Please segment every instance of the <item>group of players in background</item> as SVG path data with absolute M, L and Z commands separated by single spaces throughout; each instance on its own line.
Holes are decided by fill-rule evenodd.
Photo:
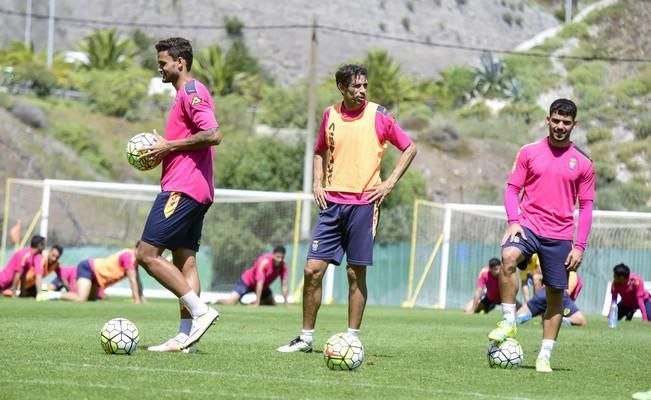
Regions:
M 536 371 L 551 372 L 550 359 L 564 317 L 570 323 L 585 324 L 585 318 L 573 318 L 579 310 L 564 316 L 564 303 L 573 302 L 582 287 L 576 271 L 581 264 L 591 226 L 595 179 L 593 161 L 571 142 L 570 135 L 576 124 L 577 107 L 570 99 L 558 99 L 551 104 L 547 118 L 548 136 L 520 148 L 503 197 L 509 223 L 503 237 L 501 260 L 491 260 L 489 268 L 479 277 L 488 290 L 483 300 L 478 290 L 469 310 L 487 310 L 500 303 L 505 317 L 487 337 L 498 342 L 517 335 L 517 321 L 523 322 L 535 315 L 543 314 L 543 339 L 536 365 Z M 161 186 L 136 247 L 110 257 L 110 262 L 88 261 L 77 266 L 76 295 L 70 293 L 46 294 L 47 298 L 86 299 L 113 282 L 120 275 L 101 271 L 109 265 L 121 267 L 120 276 L 129 278 L 136 302 L 143 300 L 134 272 L 138 264 L 179 299 L 179 329 L 175 336 L 148 350 L 166 352 L 192 352 L 200 338 L 220 318 L 217 310 L 201 301 L 196 259 L 204 216 L 212 204 L 214 195 L 213 166 L 215 147 L 223 140 L 210 93 L 191 73 L 193 58 L 192 47 L 186 39 L 174 37 L 156 43 L 159 69 L 164 82 L 171 83 L 177 91 L 163 136 L 156 134 L 158 141 L 140 155 L 162 161 Z M 373 246 L 382 202 L 406 171 L 417 153 L 416 146 L 385 107 L 367 100 L 367 70 L 362 66 L 348 63 L 337 70 L 334 79 L 343 101 L 326 108 L 323 114 L 313 160 L 313 193 L 319 216 L 313 234 L 304 271 L 302 328 L 295 338 L 276 349 L 280 352 L 311 352 L 322 294 L 322 279 L 329 264 L 339 265 L 345 256 L 349 291 L 348 335 L 359 336 L 367 298 L 366 275 L 368 266 L 373 265 Z M 613 293 L 622 295 L 620 318 L 636 308 L 643 309 L 643 317 L 648 320 L 649 295 L 633 304 L 629 293 L 635 288 L 636 294 L 643 280 L 620 265 L 615 270 Z M 515 308 L 519 284 L 515 269 L 525 267 L 532 262 L 539 266 L 539 288 L 519 311 Z M 255 271 L 244 274 L 227 303 L 236 303 L 246 291 L 255 291 L 259 300 L 268 296 L 269 276 Z M 380 178 L 380 162 L 389 142 L 401 153 L 391 172 L 384 180 Z M 579 214 L 576 239 L 573 215 L 578 200 Z M 263 265 L 278 265 L 281 257 L 272 255 Z M 42 243 L 23 251 L 28 258 L 37 252 Z M 25 267 L 20 260 L 7 274 Z M 162 256 L 165 249 L 173 252 L 171 261 Z M 62 249 L 53 248 L 48 252 L 60 256 Z M 287 272 L 273 270 L 285 281 Z M 12 276 L 10 288 L 15 288 L 16 278 Z

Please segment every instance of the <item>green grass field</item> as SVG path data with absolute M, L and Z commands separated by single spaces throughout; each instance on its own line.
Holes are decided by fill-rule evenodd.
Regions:
M 487 346 L 486 335 L 500 317 L 500 313 L 468 316 L 457 310 L 406 309 L 370 306 L 366 312 L 362 334 L 367 359 L 356 372 L 334 372 L 325 367 L 320 349 L 328 336 L 346 329 L 346 306 L 323 306 L 318 319 L 315 353 L 308 354 L 280 354 L 274 349 L 296 335 L 300 325 L 300 306 L 251 308 L 243 306 L 220 307 L 221 320 L 203 337 L 197 354 L 148 353 L 145 347 L 162 342 L 177 332 L 177 303 L 162 300 L 136 306 L 120 299 L 84 304 L 57 302 L 40 303 L 23 299 L 0 299 L 0 399 L 200 399 L 435 399 L 630 399 L 631 393 L 651 388 L 651 326 L 637 321 L 620 323 L 617 329 L 609 329 L 605 320 L 598 316 L 591 317 L 587 328 L 563 328 L 552 360 L 553 374 L 539 374 L 533 368 L 541 337 L 541 324 L 536 320 L 522 326 L 518 336 L 525 353 L 524 366 L 516 370 L 495 370 L 488 367 L 485 354 Z M 130 357 L 103 354 L 99 341 L 99 330 L 106 321 L 117 316 L 127 317 L 138 326 L 141 336 L 139 349 Z

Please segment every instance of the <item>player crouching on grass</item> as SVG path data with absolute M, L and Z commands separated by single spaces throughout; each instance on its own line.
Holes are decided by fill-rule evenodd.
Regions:
M 251 304 L 252 306 L 265 305 L 276 305 L 275 299 L 269 286 L 279 277 L 281 278 L 281 289 L 284 300 L 284 304 L 287 305 L 288 301 L 287 277 L 288 271 L 287 265 L 284 259 L 286 250 L 284 246 L 278 245 L 273 249 L 272 253 L 262 254 L 251 267 L 244 272 L 228 298 L 216 301 L 219 304 L 234 305 L 241 301 L 241 298 L 248 293 L 256 293 L 256 300 Z
M 136 261 L 135 248 L 125 248 L 105 258 L 92 258 L 80 261 L 77 267 L 76 278 L 76 291 L 72 292 L 49 292 L 43 291 L 36 296 L 36 301 L 57 300 L 62 300 L 80 302 L 85 302 L 98 299 L 98 293 L 103 293 L 104 289 L 118 282 L 126 277 L 128 279 L 132 292 L 134 303 L 138 304 L 143 303 L 142 292 L 142 288 L 137 271 L 138 265 Z

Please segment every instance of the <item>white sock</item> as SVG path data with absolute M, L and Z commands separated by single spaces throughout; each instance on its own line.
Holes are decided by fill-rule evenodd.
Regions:
M 193 318 L 200 316 L 208 312 L 208 306 L 201 301 L 195 292 L 192 290 L 184 295 L 179 299 L 182 303 L 191 313 Z
M 516 304 L 510 304 L 502 303 L 502 305 L 504 320 L 514 325 L 515 325 L 516 311 Z
M 189 335 L 191 331 L 192 323 L 192 319 L 182 319 L 180 320 L 179 333 L 182 334 Z
M 50 300 L 57 300 L 61 299 L 62 295 L 62 292 L 58 291 L 53 291 L 55 292 L 48 292 L 47 294 Z
M 302 340 L 307 343 L 311 344 L 313 342 L 314 330 L 315 329 L 305 330 L 307 329 L 302 329 L 300 336 L 301 340 Z
M 356 338 L 359 338 L 360 330 L 361 329 L 358 329 L 348 328 L 347 333 L 351 335 Z
M 548 360 L 550 360 L 552 351 L 556 341 L 554 340 L 547 339 L 543 339 L 542 342 L 540 352 L 538 356 L 538 358 L 542 358 Z

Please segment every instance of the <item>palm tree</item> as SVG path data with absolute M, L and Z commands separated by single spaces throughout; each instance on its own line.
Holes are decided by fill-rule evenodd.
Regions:
M 369 99 L 382 105 L 390 109 L 395 109 L 402 103 L 416 100 L 422 97 L 417 86 L 411 78 L 402 74 L 401 66 L 391 58 L 386 50 L 375 50 L 368 53 L 362 64 L 366 66 L 368 70 L 369 90 Z
M 230 85 L 227 80 L 231 73 L 227 71 L 227 66 L 224 59 L 223 51 L 217 44 L 203 49 L 195 56 L 192 68 L 192 72 L 195 77 L 206 85 L 211 94 L 226 94 L 226 90 Z
M 109 69 L 107 70 L 121 69 L 128 66 L 135 53 L 135 47 L 130 39 L 123 39 L 119 37 L 119 32 L 114 28 L 103 31 L 96 31 L 84 38 L 79 46 L 82 51 L 88 56 L 88 63 L 85 68 L 92 69 Z

